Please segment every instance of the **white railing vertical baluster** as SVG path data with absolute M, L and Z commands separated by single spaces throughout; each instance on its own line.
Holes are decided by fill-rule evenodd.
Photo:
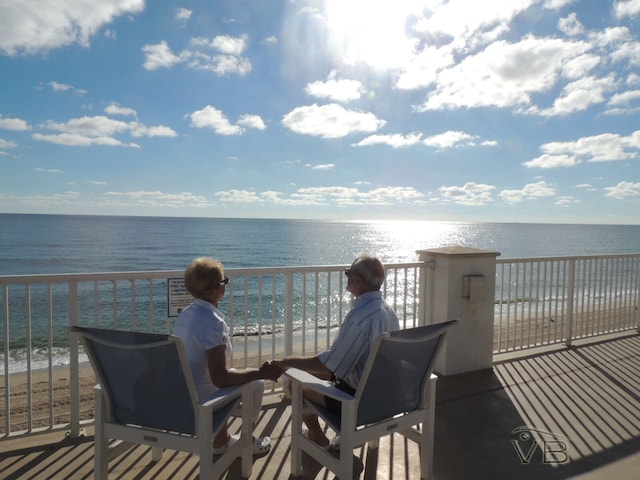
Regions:
M 136 299 L 136 284 L 135 280 L 130 280 L 131 310 L 131 316 L 132 326 L 133 330 L 137 330 L 137 322 Z
M 48 384 L 49 414 L 49 424 L 53 426 L 54 420 L 53 382 L 53 332 L 54 328 L 53 321 L 53 296 L 52 285 L 50 282 L 47 286 L 47 330 L 48 336 L 47 340 L 48 350 L 47 360 L 48 370 Z
M 307 276 L 304 272 L 301 273 L 302 285 L 302 290 L 301 297 L 302 295 L 301 306 L 301 346 L 301 355 L 306 357 L 306 342 L 307 310 Z
M 640 333 L 640 274 L 640 257 L 636 257 L 634 260 L 635 266 L 634 268 L 636 273 L 634 286 L 633 290 L 634 292 L 633 301 L 635 313 L 635 320 L 636 332 Z
M 575 279 L 575 270 L 576 264 L 574 259 L 569 261 L 569 275 L 567 289 L 568 290 L 566 298 L 567 298 L 567 303 L 568 331 L 568 335 L 565 343 L 567 346 L 571 346 L 572 340 L 574 333 L 573 327 L 574 307 L 574 301 Z
M 80 393 L 79 370 L 79 343 L 78 336 L 73 334 L 69 336 L 70 364 L 70 435 L 72 438 L 80 436 Z M 78 281 L 71 281 L 69 284 L 69 327 L 79 325 L 79 306 Z
M 118 303 L 117 286 L 117 282 L 118 281 L 114 280 L 110 283 L 112 283 L 112 294 L 113 296 L 112 301 L 113 323 L 113 327 L 117 329 L 118 327 L 118 309 L 117 307 Z
M 27 284 L 25 293 L 26 299 L 25 301 L 26 305 L 26 356 L 27 378 L 27 430 L 31 431 L 33 426 L 33 406 L 32 402 L 33 398 L 32 358 L 33 352 L 32 335 L 31 284 Z
M 4 327 L 4 360 L 4 389 L 5 393 L 4 397 L 5 415 L 5 436 L 9 438 L 11 431 L 11 405 L 10 401 L 11 395 L 11 388 L 9 364 L 10 356 L 9 346 L 11 342 L 10 336 L 9 299 L 9 289 L 8 285 L 3 285 L 3 305 Z
M 287 272 L 285 276 L 285 355 L 293 355 L 293 336 L 294 330 L 293 307 L 294 302 L 293 297 L 294 297 L 293 286 L 294 285 L 292 272 Z
M 248 334 L 249 318 L 249 279 L 248 275 L 243 276 L 244 282 L 244 290 L 243 295 L 244 301 L 243 306 L 244 306 L 243 319 L 244 337 L 243 335 L 244 349 L 244 367 L 246 368 L 248 365 L 248 342 L 249 338 Z M 261 359 L 260 355 L 258 359 Z
M 327 272 L 327 279 L 326 294 L 327 298 L 326 317 L 326 332 L 325 336 L 324 349 L 329 349 L 330 347 L 331 316 L 332 297 L 331 292 L 332 292 L 331 285 L 331 272 Z M 340 320 L 337 321 L 340 322 Z
M 100 299 L 99 293 L 98 282 L 97 280 L 93 282 L 94 287 L 93 288 L 93 296 L 94 318 L 94 326 L 98 326 L 99 324 L 99 297 Z
M 319 327 L 319 304 L 318 300 L 319 296 L 319 271 L 314 273 L 315 278 L 314 295 L 314 352 L 317 352 L 319 347 Z

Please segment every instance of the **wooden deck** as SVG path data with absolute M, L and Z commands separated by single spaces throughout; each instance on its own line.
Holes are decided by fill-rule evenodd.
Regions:
M 569 348 L 554 347 L 525 356 L 495 358 L 494 369 L 439 379 L 437 396 L 434 470 L 436 479 L 562 479 L 577 478 L 581 480 L 637 478 L 640 467 L 640 336 L 627 334 Z M 93 440 L 91 428 L 80 438 L 66 439 L 60 433 L 0 442 L 0 479 L 93 479 Z M 272 452 L 255 460 L 251 480 L 290 479 L 290 407 L 278 394 L 268 394 L 266 398 L 256 433 L 271 435 L 273 443 Z M 363 448 L 353 451 L 357 459 L 354 478 L 397 480 L 413 480 L 419 478 L 417 446 L 396 435 L 383 439 L 378 450 Z M 199 475 L 196 456 L 167 451 L 160 462 L 152 463 L 148 447 L 136 447 L 123 456 L 110 462 L 110 479 L 196 479 Z M 322 466 L 305 457 L 305 479 L 331 479 L 335 477 Z M 223 478 L 241 479 L 239 460 Z

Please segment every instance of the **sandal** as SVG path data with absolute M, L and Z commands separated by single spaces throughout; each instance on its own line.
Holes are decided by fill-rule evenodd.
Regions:
M 312 441 L 317 447 L 325 451 L 329 451 L 330 447 L 330 444 L 329 444 L 322 446 Z M 302 431 L 302 435 L 308 439 L 309 437 L 309 431 L 307 427 L 305 426 L 303 426 Z
M 340 451 L 341 443 L 341 436 L 337 435 L 331 439 L 329 443 L 329 447 L 331 451 Z
M 253 437 L 252 447 L 252 451 L 253 455 L 261 455 L 269 452 L 271 445 L 271 440 L 269 436 L 265 436 L 259 438 Z M 235 434 L 230 436 L 228 442 L 224 445 L 220 447 L 213 447 L 212 450 L 213 454 L 217 456 L 221 455 L 224 453 L 240 439 L 240 434 Z

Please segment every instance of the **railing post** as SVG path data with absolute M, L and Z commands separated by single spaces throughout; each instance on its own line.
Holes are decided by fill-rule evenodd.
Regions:
M 293 353 L 293 276 L 293 272 L 287 272 L 285 276 L 285 356 L 291 356 Z
M 567 301 L 567 330 L 568 328 L 567 337 L 565 344 L 568 347 L 570 347 L 572 343 L 574 311 L 575 282 L 575 273 L 576 263 L 575 259 L 569 259 L 569 271 Z
M 70 429 L 69 436 L 72 438 L 80 436 L 80 411 L 80 392 L 79 369 L 79 343 L 77 334 L 69 334 L 70 366 Z M 78 281 L 70 281 L 69 286 L 69 326 L 75 326 L 79 325 L 79 306 L 78 285 Z
M 444 375 L 449 375 L 491 368 L 493 363 L 494 319 L 496 262 L 497 252 L 461 247 L 447 247 L 435 249 L 417 251 L 421 261 L 432 262 L 435 266 L 433 270 L 429 270 L 429 283 L 426 287 L 425 295 L 430 292 L 429 306 L 425 306 L 432 323 L 453 319 L 459 319 L 459 323 L 448 331 L 447 336 L 436 365 L 436 371 Z
M 423 265 L 419 270 L 419 284 L 418 293 L 419 297 L 418 306 L 418 325 L 428 325 L 434 323 L 433 312 L 434 314 L 434 297 L 433 274 L 435 267 L 435 262 L 431 261 L 425 261 Z

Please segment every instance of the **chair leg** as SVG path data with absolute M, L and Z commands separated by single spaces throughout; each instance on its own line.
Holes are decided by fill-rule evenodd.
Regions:
M 157 462 L 161 460 L 163 455 L 163 450 L 161 447 L 153 446 L 151 447 L 151 451 L 152 461 L 153 461 Z
M 433 461 L 434 445 L 435 423 L 435 388 L 430 388 L 430 406 L 428 410 L 426 421 L 422 423 L 421 427 L 420 444 L 420 464 L 421 478 L 424 480 L 431 480 L 433 477 Z
M 336 476 L 341 480 L 348 480 L 353 478 L 353 468 L 354 464 L 353 459 L 353 450 L 345 447 L 344 443 L 342 443 L 340 453 L 340 466 Z
M 303 412 L 302 385 L 298 382 L 293 382 L 292 394 L 291 439 L 291 472 L 293 476 L 300 476 L 302 473 L 302 452 L 297 437 L 302 431 Z
M 103 404 L 104 400 L 101 390 L 97 388 L 94 390 L 96 415 L 95 420 L 95 448 L 94 471 L 95 480 L 107 480 L 108 476 L 108 461 L 109 449 L 108 440 L 104 434 L 103 422 L 104 408 L 105 408 Z

